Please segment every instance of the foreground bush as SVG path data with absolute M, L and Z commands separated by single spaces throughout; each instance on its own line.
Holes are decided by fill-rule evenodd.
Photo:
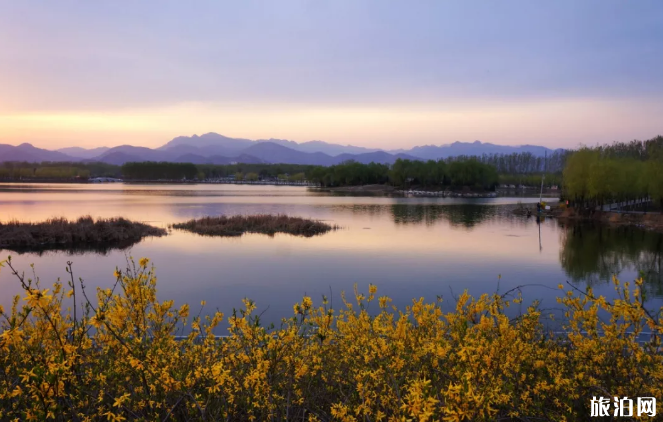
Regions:
M 284 215 L 250 215 L 246 216 L 240 215 L 230 216 L 206 217 L 190 220 L 184 223 L 172 224 L 172 228 L 181 229 L 202 235 L 215 236 L 240 236 L 245 233 L 259 233 L 271 235 L 278 233 L 284 233 L 308 237 L 325 233 L 336 228 L 328 224 L 319 221 Z
M 541 313 L 534 304 L 512 321 L 503 310 L 522 299 L 483 295 L 477 300 L 463 293 L 457 300 L 455 312 L 444 314 L 438 304 L 415 300 L 407 309 L 395 311 L 386 297 L 376 297 L 376 286 L 344 303 L 343 310 L 330 309 L 325 299 L 317 308 L 308 296 L 294 306 L 294 316 L 284 321 L 279 329 L 265 329 L 254 314 L 255 304 L 245 299 L 243 309 L 229 316 L 229 337 L 217 338 L 212 333 L 224 316 L 219 313 L 205 318 L 191 317 L 188 305 L 175 309 L 172 301 L 157 302 L 155 273 L 142 258 L 138 266 L 116 274 L 113 288 L 97 290 L 97 297 L 88 299 L 83 282 L 56 283 L 50 290 L 42 287 L 36 277 L 28 278 L 14 270 L 10 260 L 5 263 L 22 284 L 26 296 L 15 299 L 12 310 L 2 312 L 0 343 L 0 420 L 188 420 L 389 421 L 587 420 L 591 396 L 663 397 L 663 360 L 660 343 L 663 319 L 644 310 L 640 279 L 632 287 L 614 282 L 621 298 L 613 302 L 571 290 L 559 300 L 566 309 L 568 321 L 564 335 L 550 336 L 540 324 Z M 184 324 L 189 334 L 180 339 L 175 336 Z M 643 332 L 652 332 L 645 344 L 637 340 Z M 71 308 L 63 309 L 67 297 L 73 300 Z

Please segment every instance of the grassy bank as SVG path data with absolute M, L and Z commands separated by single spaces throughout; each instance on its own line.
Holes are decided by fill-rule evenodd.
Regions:
M 619 298 L 613 302 L 569 286 L 560 291 L 558 302 L 568 315 L 561 332 L 551 334 L 541 325 L 544 312 L 536 303 L 525 307 L 517 294 L 487 295 L 475 299 L 464 293 L 457 298 L 455 311 L 444 313 L 439 303 L 416 299 L 405 310 L 392 308 L 389 297 L 380 297 L 372 284 L 333 310 L 325 298 L 316 306 L 308 296 L 293 306 L 293 314 L 274 330 L 262 326 L 253 301 L 245 300 L 242 308 L 228 315 L 229 335 L 217 338 L 224 315 L 213 310 L 208 318 L 190 317 L 190 306 L 157 301 L 156 277 L 146 258 L 125 272 L 115 270 L 115 280 L 92 296 L 72 275 L 69 286 L 57 283 L 47 290 L 5 261 L 4 271 L 13 272 L 24 291 L 12 310 L 0 310 L 0 420 L 122 420 L 329 421 L 587 421 L 592 397 L 663 397 L 663 317 L 645 306 L 640 279 L 631 286 L 614 281 Z M 517 319 L 504 314 L 508 306 L 522 309 Z M 192 314 L 207 314 L 204 301 Z
M 69 220 L 65 218 L 54 218 L 38 223 L 12 221 L 5 223 L 0 223 L 0 248 L 22 251 L 52 249 L 87 248 L 106 247 L 116 245 L 128 245 L 139 241 L 146 236 L 162 236 L 166 234 L 166 230 L 141 223 L 133 222 L 123 218 L 93 219 L 90 215 L 76 220 Z
M 336 227 L 319 221 L 283 215 L 254 215 L 246 216 L 239 215 L 233 216 L 206 217 L 172 225 L 172 228 L 184 230 L 202 235 L 213 236 L 239 236 L 245 233 L 260 233 L 270 235 L 282 233 L 308 237 L 325 233 L 336 228 Z

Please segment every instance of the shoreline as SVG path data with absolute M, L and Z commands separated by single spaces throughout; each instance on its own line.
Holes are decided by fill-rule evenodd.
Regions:
M 483 191 L 469 192 L 442 190 L 434 190 L 418 188 L 416 189 L 398 189 L 389 185 L 372 184 L 370 185 L 347 186 L 333 187 L 326 187 L 316 188 L 317 191 L 325 192 L 340 193 L 369 194 L 377 195 L 410 196 L 433 197 L 453 197 L 476 198 L 488 198 L 500 196 L 497 191 Z
M 613 226 L 632 226 L 642 228 L 649 231 L 663 232 L 663 213 L 653 212 L 646 213 L 642 212 L 592 211 L 580 214 L 576 208 L 563 208 L 558 206 L 537 215 L 535 208 L 523 207 L 519 207 L 512 210 L 512 214 L 518 216 L 528 216 L 527 211 L 529 210 L 529 216 L 534 217 L 541 217 L 554 218 L 564 222 L 597 222 Z
M 596 211 L 589 215 L 580 215 L 573 209 L 566 209 L 557 218 L 567 221 L 595 221 L 614 226 L 633 226 L 642 228 L 649 231 L 663 232 L 663 213 L 652 212 L 648 213 L 644 213 L 605 211 Z

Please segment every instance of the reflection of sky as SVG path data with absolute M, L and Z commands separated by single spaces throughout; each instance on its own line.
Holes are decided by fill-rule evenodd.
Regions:
M 411 298 L 423 296 L 430 301 L 442 294 L 451 306 L 451 291 L 457 294 L 467 289 L 474 295 L 495 292 L 501 275 L 500 292 L 524 284 L 542 284 L 553 287 L 566 280 L 559 258 L 562 229 L 551 219 L 541 223 L 541 240 L 543 248 L 539 250 L 539 231 L 534 219 L 515 218 L 498 207 L 478 203 L 508 203 L 509 199 L 481 200 L 320 196 L 300 188 L 288 189 L 223 185 L 175 187 L 177 191 L 190 192 L 186 195 L 132 194 L 143 188 L 114 185 L 100 187 L 73 186 L 69 189 L 60 185 L 54 190 L 13 193 L 0 186 L 3 218 L 37 221 L 53 216 L 77 217 L 83 214 L 108 217 L 120 215 L 161 226 L 195 217 L 218 214 L 282 213 L 319 219 L 341 226 L 340 230 L 309 239 L 285 235 L 246 235 L 239 238 L 210 238 L 177 231 L 166 237 L 146 239 L 128 251 L 113 251 L 106 255 L 69 255 L 58 253 L 13 255 L 17 266 L 24 269 L 33 261 L 44 282 L 64 275 L 64 263 L 73 259 L 76 275 L 84 278 L 90 287 L 110 285 L 113 268 L 125 264 L 125 253 L 138 257 L 150 257 L 157 267 L 160 297 L 194 304 L 203 299 L 226 312 L 240 305 L 243 297 L 255 299 L 261 309 L 269 305 L 265 318 L 272 320 L 291 315 L 292 305 L 305 294 L 318 298 L 332 289 L 336 301 L 341 290 L 351 292 L 354 282 L 365 290 L 369 283 L 378 284 L 380 293 L 393 297 L 398 306 L 407 306 Z M 6 272 L 0 272 L 0 303 L 6 306 L 17 287 Z M 544 299 L 544 306 L 555 307 L 554 292 L 544 288 L 532 287 L 525 290 L 526 299 Z M 611 293 L 611 286 L 598 286 L 599 292 Z M 270 194 L 248 196 L 252 191 Z M 202 191 L 212 191 L 214 195 L 205 197 Z M 155 185 L 156 190 L 173 189 Z

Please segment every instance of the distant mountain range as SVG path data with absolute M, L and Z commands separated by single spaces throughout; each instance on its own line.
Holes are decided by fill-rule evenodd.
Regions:
M 469 143 L 457 142 L 446 145 L 426 145 L 413 148 L 389 151 L 315 141 L 299 143 L 281 139 L 255 140 L 228 137 L 215 133 L 209 133 L 202 135 L 180 136 L 155 149 L 126 145 L 111 148 L 105 147 L 90 149 L 75 147 L 64 148 L 54 151 L 38 148 L 26 143 L 16 146 L 0 143 L 0 162 L 13 161 L 39 162 L 44 161 L 63 162 L 67 161 L 100 162 L 119 165 L 132 161 L 152 161 L 189 162 L 197 164 L 264 163 L 300 164 L 321 165 L 328 166 L 351 160 L 363 163 L 373 162 L 387 164 L 391 164 L 398 159 L 424 160 L 445 158 L 462 155 L 530 153 L 536 156 L 543 156 L 546 152 L 553 153 L 551 149 L 535 145 L 505 146 L 477 141 Z

